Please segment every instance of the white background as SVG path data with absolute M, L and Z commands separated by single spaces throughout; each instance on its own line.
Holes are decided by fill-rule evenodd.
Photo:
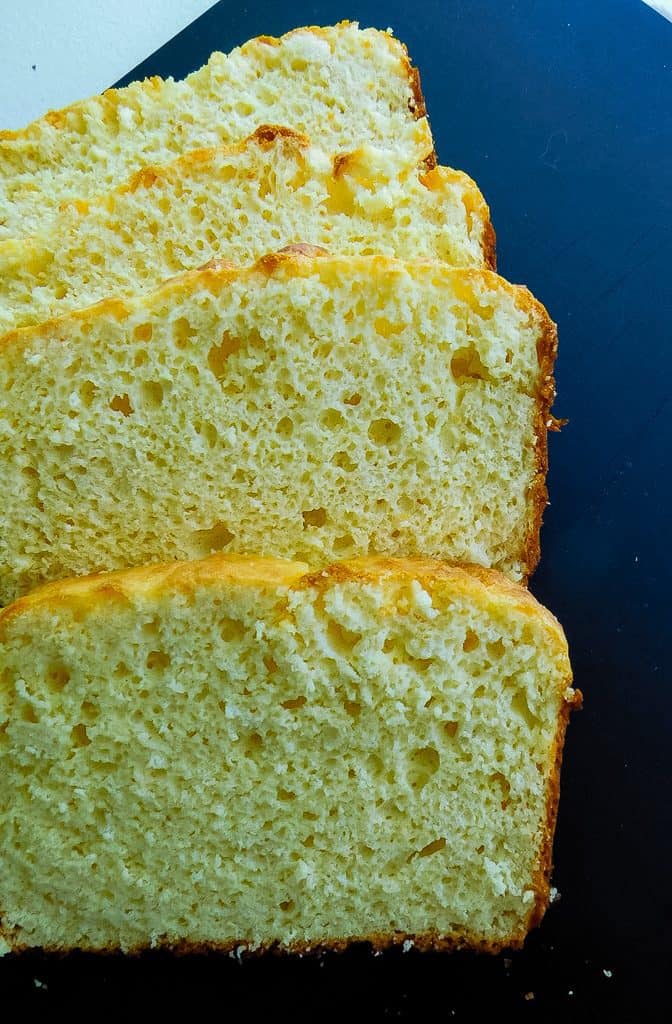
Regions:
M 110 86 L 212 5 L 215 0 L 0 0 L 0 128 L 18 128 L 52 108 L 57 108 Z M 644 0 L 649 4 L 672 19 L 672 0 Z
M 50 109 L 57 108 L 107 88 L 214 4 L 214 0 L 0 0 L 0 128 L 18 128 Z

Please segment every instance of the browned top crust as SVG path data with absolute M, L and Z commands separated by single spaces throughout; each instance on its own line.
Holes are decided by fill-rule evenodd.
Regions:
M 214 554 L 204 559 L 193 561 L 177 561 L 65 579 L 43 585 L 0 611 L 0 639 L 9 621 L 38 608 L 73 606 L 82 612 L 101 604 L 145 596 L 154 598 L 170 592 L 191 592 L 197 588 L 221 585 L 300 589 L 313 588 L 322 589 L 336 582 L 383 582 L 388 579 L 420 582 L 430 590 L 448 586 L 453 593 L 472 597 L 480 602 L 504 602 L 519 611 L 543 622 L 560 647 L 566 650 L 566 642 L 562 628 L 553 615 L 538 602 L 529 591 L 495 570 L 473 565 L 457 565 L 434 559 L 367 556 L 336 563 L 319 570 L 311 569 L 305 562 L 241 555 Z

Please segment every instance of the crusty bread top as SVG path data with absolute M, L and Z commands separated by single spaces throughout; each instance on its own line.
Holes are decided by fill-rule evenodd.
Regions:
M 83 309 L 75 310 L 35 325 L 15 329 L 0 336 L 0 348 L 21 345 L 41 336 L 51 337 L 66 330 L 69 320 L 78 325 L 95 322 L 103 313 L 121 322 L 136 313 L 162 307 L 174 297 L 183 296 L 203 289 L 216 297 L 233 282 L 258 281 L 259 277 L 285 280 L 315 276 L 324 283 L 335 283 L 351 271 L 371 275 L 407 275 L 419 284 L 424 280 L 452 280 L 464 301 L 478 303 L 474 290 L 480 286 L 491 291 L 508 293 L 519 310 L 526 312 L 539 329 L 538 357 L 542 374 L 551 373 L 557 350 L 557 331 L 544 306 L 525 286 L 512 284 L 493 271 L 476 268 L 455 268 L 431 259 L 404 260 L 385 256 L 342 256 L 316 252 L 316 247 L 299 243 L 264 256 L 248 267 L 240 267 L 225 259 L 213 259 L 196 270 L 176 275 L 148 294 L 130 297 L 111 296 Z
M 389 34 L 345 22 L 336 26 L 299 28 L 278 39 L 265 36 L 251 40 L 227 55 L 213 53 L 207 65 L 181 81 L 154 77 L 51 112 L 21 130 L 0 132 L 0 235 L 11 237 L 35 233 L 57 211 L 60 202 L 71 197 L 84 198 L 108 189 L 145 163 L 163 162 L 189 149 L 239 141 L 264 122 L 289 123 L 332 151 L 349 150 L 364 142 L 400 148 L 430 168 L 436 162 L 417 72 L 411 65 L 405 47 Z
M 566 651 L 566 639 L 560 623 L 526 588 L 512 581 L 496 570 L 474 565 L 459 565 L 428 558 L 398 558 L 371 556 L 349 559 L 315 571 L 304 562 L 281 559 L 216 553 L 202 560 L 177 561 L 66 579 L 45 584 L 0 610 L 0 641 L 12 620 L 38 609 L 75 607 L 79 617 L 106 603 L 135 598 L 155 600 L 174 592 L 189 593 L 197 589 L 221 585 L 275 589 L 325 588 L 334 582 L 378 583 L 388 578 L 418 582 L 430 593 L 443 591 L 473 599 L 489 610 L 504 605 L 542 623 L 549 640 L 557 651 Z
M 132 294 L 151 290 L 171 275 L 200 266 L 208 259 L 224 257 L 242 265 L 300 239 L 344 255 L 371 252 L 406 258 L 436 258 L 456 266 L 495 267 L 494 236 L 487 206 L 475 183 L 464 173 L 440 166 L 426 172 L 398 151 L 362 145 L 348 153 L 328 153 L 291 128 L 264 124 L 239 145 L 193 150 L 166 164 L 145 166 L 108 193 L 64 203 L 60 214 L 37 235 L 20 239 L 0 239 L 0 333 L 88 305 L 112 293 Z

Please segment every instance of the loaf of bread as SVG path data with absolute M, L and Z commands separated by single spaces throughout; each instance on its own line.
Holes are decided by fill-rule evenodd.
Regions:
M 341 254 L 376 253 L 407 258 L 430 257 L 458 266 L 494 267 L 494 234 L 483 197 L 468 175 L 441 166 L 425 172 L 390 150 L 378 150 L 366 145 L 349 154 L 331 157 L 288 128 L 264 126 L 238 147 L 194 151 L 168 165 L 144 168 L 118 189 L 93 201 L 68 204 L 49 230 L 35 238 L 0 241 L 0 332 L 31 324 L 92 303 L 112 293 L 130 293 L 152 289 L 168 277 L 221 256 L 244 265 L 274 249 L 302 240 Z
M 263 123 L 287 124 L 311 137 L 328 152 L 351 151 L 364 143 L 398 149 L 418 163 L 434 164 L 433 146 L 416 69 L 411 66 L 404 46 L 387 33 L 343 23 L 334 27 L 297 29 L 279 39 L 263 36 L 225 55 L 215 52 L 203 68 L 181 81 L 152 78 L 52 112 L 19 131 L 0 131 L 0 236 L 17 237 L 39 233 L 67 198 L 85 199 L 116 186 L 144 164 L 164 163 L 190 149 L 240 142 Z
M 545 504 L 546 430 L 553 390 L 554 324 L 525 288 L 511 286 L 491 271 L 455 270 L 433 261 L 404 262 L 381 257 L 333 257 L 278 253 L 245 270 L 216 265 L 175 278 L 155 291 L 133 300 L 112 299 L 35 327 L 19 329 L 0 338 L 0 391 L 5 397 L 0 423 L 0 477 L 3 481 L 3 528 L 0 532 L 0 603 L 6 603 L 43 581 L 156 561 L 204 556 L 218 550 L 304 559 L 317 564 L 363 554 L 422 554 L 498 567 L 517 580 L 527 577 L 536 564 L 541 513 Z
M 48 585 L 0 613 L 0 903 L 2 948 L 90 949 L 279 947 L 300 950 L 365 938 L 378 946 L 410 941 L 422 947 L 470 946 L 489 950 L 518 945 L 546 908 L 563 736 L 568 713 L 575 701 L 565 639 L 559 624 L 529 593 L 493 572 L 424 561 L 361 559 L 307 575 L 305 564 L 214 556 L 206 561 L 158 566 Z

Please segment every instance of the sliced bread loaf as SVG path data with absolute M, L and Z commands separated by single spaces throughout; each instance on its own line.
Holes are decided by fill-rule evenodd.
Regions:
M 17 237 L 39 233 L 67 198 L 86 199 L 115 186 L 144 164 L 164 163 L 190 149 L 242 141 L 262 123 L 287 124 L 307 134 L 329 152 L 351 151 L 363 143 L 396 148 L 415 161 L 433 166 L 433 145 L 416 70 L 410 64 L 405 47 L 389 34 L 344 23 L 333 27 L 296 29 L 279 39 L 263 36 L 225 55 L 215 52 L 203 68 L 181 81 L 150 78 L 52 112 L 19 131 L 0 131 L 0 236 Z
M 463 173 L 439 166 L 426 172 L 389 150 L 378 150 L 366 145 L 348 154 L 331 157 L 288 128 L 264 126 L 238 147 L 194 151 L 170 164 L 145 168 L 111 193 L 88 202 L 69 203 L 47 231 L 34 238 L 0 241 L 0 331 L 35 323 L 94 302 L 112 293 L 131 293 L 151 289 L 173 274 L 200 266 L 212 257 L 222 256 L 244 265 L 276 248 L 303 240 L 342 254 L 375 253 L 404 257 L 433 257 L 457 266 L 494 266 L 494 237 L 487 207 L 476 185 Z
M 0 338 L 0 477 L 4 481 L 0 537 L 0 604 L 49 579 L 163 560 L 205 556 L 215 550 L 304 558 L 315 564 L 362 553 L 423 554 L 499 567 L 513 578 L 526 578 L 536 565 L 541 514 L 545 504 L 546 430 L 553 390 L 554 324 L 526 289 L 512 286 L 490 271 L 455 270 L 433 261 L 405 262 L 379 257 L 317 257 L 280 252 L 243 271 L 217 265 L 177 277 L 154 292 L 133 300 L 112 299 L 33 328 L 19 329 Z
M 423 947 L 471 946 L 490 951 L 519 944 L 546 908 L 563 738 L 569 710 L 576 701 L 563 630 L 529 593 L 495 573 L 425 562 L 363 559 L 308 575 L 304 564 L 214 557 L 202 562 L 173 564 L 49 585 L 0 613 L 0 942 L 4 951 L 40 946 L 49 950 L 88 949 L 279 947 L 298 950 L 364 939 L 379 947 L 409 941 Z

